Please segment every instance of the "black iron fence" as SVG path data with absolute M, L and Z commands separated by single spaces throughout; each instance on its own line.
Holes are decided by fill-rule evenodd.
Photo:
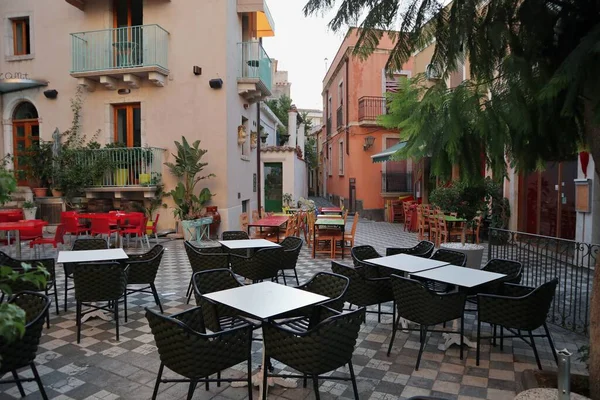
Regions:
M 492 228 L 490 232 L 488 252 L 488 259 L 495 258 L 502 258 L 520 261 L 523 265 L 523 278 L 521 284 L 529 286 L 537 286 L 556 277 L 559 281 L 555 297 L 549 313 L 548 321 L 577 333 L 588 335 L 589 321 L 589 309 L 592 290 L 592 283 L 596 259 L 600 250 L 600 245 L 579 242 L 557 238 Z
M 382 173 L 382 193 L 403 193 L 412 192 L 412 173 Z
M 374 121 L 381 115 L 386 113 L 386 97 L 364 96 L 358 99 L 358 121 Z

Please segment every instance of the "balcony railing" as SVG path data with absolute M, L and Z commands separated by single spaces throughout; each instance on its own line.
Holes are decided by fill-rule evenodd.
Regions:
M 81 163 L 92 171 L 102 168 L 106 171 L 101 178 L 97 179 L 93 181 L 91 187 L 115 187 L 138 186 L 157 186 L 162 180 L 163 153 L 166 149 L 151 147 L 135 147 L 131 148 L 112 148 L 83 150 L 78 153 L 77 162 Z
M 358 116 L 359 122 L 364 121 L 376 121 L 377 117 L 386 114 L 386 101 L 385 97 L 364 96 L 358 99 Z
M 238 47 L 241 58 L 238 73 L 238 77 L 244 79 L 244 78 L 259 79 L 265 86 L 268 91 L 271 91 L 272 85 L 272 79 L 271 60 L 262 46 L 259 42 L 255 41 L 251 42 L 246 42 L 238 43 Z
M 337 109 L 336 113 L 337 121 L 337 128 L 338 130 L 342 128 L 344 124 L 343 117 L 343 106 L 340 105 Z
M 332 124 L 331 117 L 330 115 L 327 119 L 326 126 L 327 136 L 331 135 L 332 129 Z
M 408 172 L 409 173 L 382 173 L 382 193 L 407 193 L 412 192 L 412 173 Z
M 168 71 L 168 32 L 158 25 L 145 25 L 75 33 L 71 33 L 72 60 L 71 73 L 95 72 L 145 67 L 153 67 Z

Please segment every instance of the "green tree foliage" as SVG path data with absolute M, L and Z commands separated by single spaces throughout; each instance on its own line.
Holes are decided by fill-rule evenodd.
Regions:
M 286 129 L 287 129 L 289 118 L 288 113 L 291 108 L 292 104 L 292 99 L 289 97 L 284 95 L 278 99 L 274 99 L 268 100 L 265 103 L 273 112 L 281 122 Z

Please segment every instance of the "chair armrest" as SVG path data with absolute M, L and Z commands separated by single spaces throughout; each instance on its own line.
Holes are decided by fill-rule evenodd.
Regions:
M 193 330 L 200 333 L 206 333 L 201 307 L 197 307 L 178 313 L 171 315 L 171 317 L 180 321 L 189 327 Z
M 516 284 L 510 283 L 505 283 L 502 288 L 503 295 L 511 297 L 522 297 L 527 295 L 532 292 L 536 288 Z

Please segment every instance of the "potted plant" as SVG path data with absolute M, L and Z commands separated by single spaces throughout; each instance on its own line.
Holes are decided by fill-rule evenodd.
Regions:
M 53 154 L 52 151 L 52 142 L 39 141 L 35 140 L 25 151 L 19 158 L 19 164 L 24 168 L 19 171 L 23 176 L 21 178 L 27 179 L 32 186 L 32 189 L 36 197 L 45 197 L 52 177 Z
M 262 143 L 265 144 L 269 134 L 267 134 L 269 133 L 264 131 L 264 127 L 261 125 L 259 129 L 260 137 Z
M 175 204 L 174 215 L 181 221 L 184 228 L 184 233 L 189 232 L 194 225 L 193 221 L 201 217 L 203 209 L 206 203 L 211 200 L 213 195 L 208 188 L 203 188 L 196 196 L 195 189 L 198 183 L 202 180 L 215 177 L 215 174 L 200 175 L 207 163 L 202 162 L 202 157 L 206 154 L 207 150 L 199 148 L 201 141 L 197 140 L 190 145 L 184 136 L 182 142 L 174 141 L 177 148 L 177 154 L 173 154 L 175 160 L 174 164 L 169 162 L 165 164 L 173 175 L 179 179 L 177 186 L 172 190 L 168 194 L 172 197 Z
M 489 198 L 485 181 L 483 179 L 476 182 L 459 181 L 454 182 L 449 186 L 436 188 L 431 193 L 429 198 L 432 204 L 439 207 L 445 212 L 456 212 L 459 218 L 465 219 L 462 228 L 461 243 L 443 243 L 441 247 L 464 253 L 467 257 L 467 267 L 472 268 L 480 269 L 482 260 L 484 247 L 476 244 L 468 244 L 464 242 L 467 235 L 467 229 L 473 225 L 474 219 L 480 212 L 484 212 L 487 207 Z
M 33 202 L 29 201 L 25 201 L 22 206 L 25 220 L 31 220 L 35 219 L 36 215 L 37 207 Z
M 106 149 L 115 149 L 110 152 L 110 158 L 114 167 L 114 182 L 116 186 L 125 186 L 128 184 L 129 176 L 129 169 L 131 165 L 131 154 L 124 143 L 117 142 L 113 143 L 110 143 L 105 146 Z
M 286 127 L 280 125 L 277 129 L 277 134 L 279 138 L 279 145 L 282 146 L 288 141 L 290 136 L 288 132 Z
M 154 215 L 157 210 L 161 208 L 166 208 L 167 204 L 163 202 L 164 197 L 168 196 L 168 194 L 164 192 L 164 185 L 161 183 L 156 184 L 156 188 L 153 197 L 147 199 L 146 206 L 144 206 L 139 203 L 133 203 L 133 207 L 137 209 L 138 212 L 143 212 L 148 219 L 147 226 L 147 234 L 151 234 L 154 221 Z

